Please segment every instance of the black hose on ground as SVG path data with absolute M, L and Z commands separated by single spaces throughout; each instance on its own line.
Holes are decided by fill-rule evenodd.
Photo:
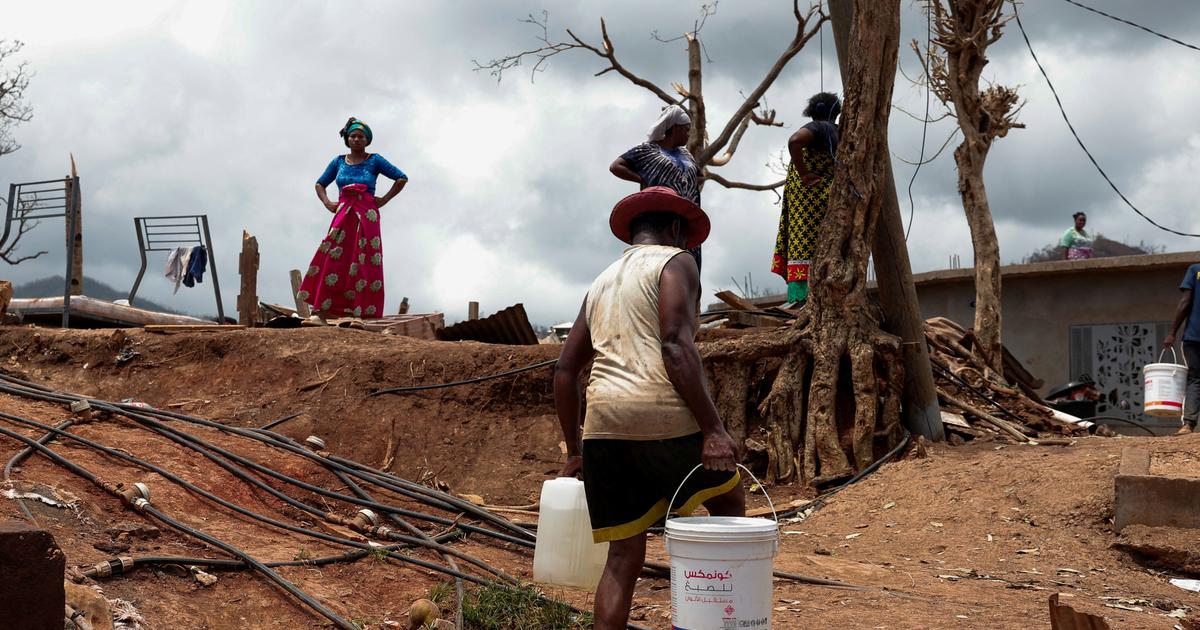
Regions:
M 1134 420 L 1117 416 L 1098 415 L 1080 419 L 1085 421 L 1106 420 L 1114 420 L 1140 428 L 1152 437 L 1159 437 L 1151 429 L 1144 424 Z
M 325 467 L 353 492 L 362 499 L 374 500 L 373 496 L 360 486 L 346 474 L 335 468 L 327 466 Z M 427 533 L 395 514 L 385 515 L 394 523 L 407 531 L 414 536 L 430 542 L 435 542 Z M 456 606 L 455 623 L 457 627 L 462 628 L 463 607 L 465 591 L 462 578 L 455 577 Z M 257 431 L 257 432 L 276 440 L 287 442 L 295 446 L 301 446 L 289 437 L 264 428 Z M 443 552 L 439 552 L 444 560 L 451 569 L 458 570 L 458 566 L 453 555 Z M 279 424 L 277 420 L 274 424 Z
M 827 504 L 828 499 L 871 474 L 882 465 L 892 459 L 906 448 L 911 439 L 911 433 L 906 430 L 904 436 L 894 448 L 861 470 L 845 482 L 823 493 L 812 502 L 802 507 L 791 509 L 779 514 L 778 518 L 786 518 L 803 511 L 815 511 Z
M 167 427 L 149 415 L 181 420 L 249 438 L 284 449 L 322 464 L 329 460 L 306 449 L 268 438 L 250 429 L 231 427 L 205 419 L 127 404 L 119 404 L 53 391 L 0 373 L 0 380 L 16 383 L 17 387 L 0 385 L 0 391 L 51 402 L 68 403 L 84 399 L 94 407 L 128 417 L 142 424 L 150 423 L 178 434 L 178 430 Z M 460 499 L 449 497 L 462 504 L 462 511 L 474 514 L 522 535 L 524 540 L 488 529 L 446 518 L 366 501 L 322 488 L 294 479 L 235 454 L 229 454 L 230 458 L 277 479 L 316 493 L 387 513 L 396 513 L 407 517 L 459 528 L 532 549 L 534 534 L 492 513 Z M 344 471 L 361 477 L 355 469 L 336 463 Z M 212 445 L 214 451 L 225 455 L 228 451 Z M 433 491 L 408 481 L 407 483 L 429 491 Z M 378 480 L 364 479 L 378 485 Z M 457 512 L 456 508 L 442 508 Z M 392 491 L 404 492 L 390 487 Z
M 387 394 L 400 394 L 446 388 L 472 384 L 505 377 L 553 365 L 559 360 L 555 358 L 527 366 L 495 374 L 447 383 L 390 388 L 376 391 L 369 394 L 368 397 L 372 397 Z
M 263 564 L 247 553 L 234 546 L 174 519 L 156 508 L 144 497 L 132 499 L 124 495 L 114 486 L 100 481 L 94 474 L 34 440 L 14 431 L 0 427 L 0 434 L 24 443 L 64 468 L 116 496 L 135 509 L 186 535 L 193 537 L 238 558 L 343 630 L 355 630 L 355 626 L 267 566 Z
M 73 440 L 99 451 L 111 457 L 125 461 L 155 473 L 191 492 L 244 516 L 285 530 L 304 535 L 324 541 L 374 552 L 388 551 L 388 557 L 450 575 L 459 577 L 483 585 L 496 585 L 492 582 L 479 578 L 432 563 L 394 552 L 405 545 L 397 545 L 388 547 L 377 546 L 323 533 L 287 523 L 249 510 L 215 495 L 156 465 L 118 450 L 110 448 L 78 435 L 57 429 L 54 433 Z M 0 418 L 28 426 L 45 430 L 54 429 L 39 422 L 0 412 Z
M 36 526 L 38 522 L 26 504 L 21 492 L 17 491 L 12 482 L 11 474 L 13 468 L 30 456 L 35 450 L 31 447 L 27 447 L 14 455 L 5 465 L 3 471 L 4 482 L 14 493 L 18 506 L 28 520 Z M 54 432 L 49 431 L 36 441 L 44 446 L 54 438 Z M 58 424 L 57 429 L 67 429 L 74 423 L 71 419 Z
M 490 581 L 393 552 L 400 546 L 379 547 L 310 530 L 284 523 L 253 512 L 218 497 L 155 465 L 122 452 L 109 448 L 77 435 L 50 427 L 41 423 L 0 412 L 0 417 L 52 432 L 74 440 L 97 449 L 112 457 L 124 460 L 156 473 L 190 491 L 241 514 L 284 529 L 323 540 L 357 548 L 373 553 L 387 550 L 390 557 L 470 581 L 477 584 L 516 592 L 516 588 L 505 584 Z M 136 406 L 117 406 L 106 402 L 79 396 L 64 394 L 48 388 L 0 374 L 0 379 L 16 383 L 20 388 L 0 387 L 0 391 L 19 396 L 52 402 L 69 403 L 75 400 L 86 400 L 101 409 L 129 416 L 129 411 L 123 407 L 144 410 Z M 471 528 L 485 534 L 504 539 L 508 538 L 515 544 L 532 547 L 532 543 L 480 528 Z M 584 613 L 580 609 L 539 594 L 538 599 L 543 602 L 564 606 L 577 613 Z M 195 418 L 198 424 L 213 424 L 215 428 L 229 428 L 206 420 Z M 445 518 L 447 524 L 465 528 L 471 527 Z M 643 627 L 630 623 L 626 626 L 631 630 L 649 630 Z
M 290 415 L 280 418 L 269 423 L 260 428 L 262 430 L 269 430 L 278 425 L 302 415 L 302 413 L 295 413 Z

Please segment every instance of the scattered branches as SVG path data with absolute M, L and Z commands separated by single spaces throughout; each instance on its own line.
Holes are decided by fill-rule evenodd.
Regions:
M 531 83 L 538 72 L 544 71 L 545 66 L 552 57 L 561 53 L 573 50 L 588 50 L 609 63 L 608 67 L 596 72 L 594 76 L 600 76 L 614 70 L 635 84 L 648 90 L 668 104 L 680 103 L 655 84 L 632 73 L 617 59 L 615 48 L 608 34 L 604 18 L 600 20 L 602 44 L 598 46 L 585 42 L 570 29 L 565 29 L 570 41 L 551 41 L 549 30 L 549 12 L 544 10 L 540 21 L 531 14 L 520 22 L 536 25 L 542 32 L 536 37 L 544 45 L 538 48 L 491 60 L 484 65 L 473 59 L 475 71 L 486 70 L 500 82 L 504 71 L 521 66 L 523 61 L 528 58 L 537 59 L 531 70 Z
M 32 116 L 32 110 L 24 101 L 25 93 L 32 75 L 28 68 L 27 62 L 20 62 L 15 68 L 4 70 L 5 62 L 18 53 L 24 45 L 18 41 L 0 40 L 0 157 L 13 152 L 21 148 L 11 136 L 11 129 L 19 123 L 29 121 Z
M 677 104 L 687 109 L 692 122 L 692 133 L 686 146 L 707 178 L 725 187 L 752 190 L 775 190 L 783 183 L 759 184 L 733 182 L 709 172 L 709 167 L 722 167 L 730 162 L 749 126 L 782 127 L 784 123 L 776 119 L 776 111 L 765 106 L 765 95 L 786 66 L 829 18 L 822 11 L 819 3 L 802 12 L 798 0 L 793 0 L 793 14 L 797 27 L 792 39 L 753 90 L 742 95 L 742 101 L 711 142 L 702 86 L 702 63 L 711 61 L 699 36 L 708 19 L 717 13 L 717 2 L 703 5 L 692 29 L 675 38 L 664 38 L 655 30 L 651 36 L 659 42 L 686 41 L 688 50 L 688 82 L 671 82 L 673 94 L 633 72 L 619 60 L 604 19 L 600 20 L 601 43 L 595 45 L 583 39 L 570 29 L 565 29 L 566 38 L 554 38 L 551 33 L 548 12 L 543 12 L 540 19 L 531 15 L 519 22 L 533 25 L 539 32 L 536 36 L 541 46 L 481 63 L 473 60 L 476 71 L 486 71 L 500 82 L 506 71 L 531 63 L 531 81 L 544 69 L 551 58 L 562 53 L 578 50 L 591 52 L 608 64 L 594 76 L 614 72 L 651 93 L 665 104 Z

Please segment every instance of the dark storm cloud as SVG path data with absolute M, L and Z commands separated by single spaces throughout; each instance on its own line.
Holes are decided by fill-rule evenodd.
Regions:
M 500 84 L 471 64 L 537 46 L 537 28 L 518 20 L 542 12 L 539 4 L 454 0 L 433 4 L 364 3 L 352 10 L 321 3 L 175 4 L 115 9 L 56 25 L 57 33 L 38 29 L 50 16 L 48 7 L 26 7 L 7 20 L 8 36 L 27 39 L 25 55 L 38 73 L 29 94 L 36 118 L 15 131 L 25 148 L 0 160 L 0 183 L 65 174 L 70 150 L 80 163 L 84 194 L 88 273 L 120 288 L 130 286 L 137 266 L 132 215 L 207 212 L 213 225 L 226 305 L 232 311 L 241 229 L 257 235 L 262 253 L 261 299 L 290 304 L 285 273 L 305 266 L 329 218 L 313 197 L 312 182 L 341 146 L 335 132 L 349 115 L 361 116 L 376 128 L 376 149 L 410 174 L 412 183 L 384 212 L 389 309 L 406 295 L 418 310 L 443 309 L 454 319 L 476 298 L 489 310 L 523 300 L 535 320 L 546 324 L 572 317 L 590 279 L 622 249 L 606 230 L 609 208 L 632 188 L 606 173 L 610 160 L 640 140 L 662 103 L 613 73 L 593 77 L 605 64 L 592 53 L 576 51 L 555 57 L 531 85 L 528 65 L 508 72 Z M 1022 17 L 1077 126 L 1115 180 L 1163 221 L 1197 229 L 1189 203 L 1200 191 L 1183 179 L 1200 167 L 1200 141 L 1191 114 L 1200 92 L 1199 54 L 1056 0 L 1023 3 Z M 1055 239 L 1078 208 L 1090 212 L 1093 226 L 1112 236 L 1193 249 L 1190 239 L 1165 238 L 1121 207 L 1074 144 L 1013 23 L 992 51 L 986 79 L 1017 86 L 1029 102 L 1021 118 L 1030 126 L 998 141 L 988 161 L 987 183 L 1005 260 L 1014 260 Z M 711 62 L 703 68 L 712 135 L 774 61 L 795 30 L 788 2 L 725 1 L 701 33 Z M 551 36 L 561 40 L 566 26 L 588 41 L 599 43 L 599 18 L 604 15 L 621 60 L 633 71 L 665 88 L 687 79 L 684 43 L 654 41 L 652 30 L 670 38 L 690 28 L 701 4 L 616 0 L 603 3 L 549 3 Z M 758 287 L 782 287 L 767 271 L 779 209 L 772 194 L 707 187 L 703 197 L 715 227 L 705 255 L 705 288 L 726 288 L 752 274 Z M 750 129 L 725 176 L 759 183 L 779 177 L 770 170 L 808 97 L 820 88 L 839 89 L 832 39 L 826 30 L 823 72 L 817 37 L 789 64 L 767 97 L 787 127 Z M 952 145 L 936 162 L 923 167 L 913 189 L 917 211 L 909 246 L 917 270 L 942 266 L 953 252 L 969 262 L 969 239 L 955 190 Z M 1141 3 L 1095 0 L 1094 5 L 1187 40 L 1200 40 L 1200 14 L 1188 0 Z M 46 224 L 31 236 L 27 249 L 44 244 L 53 254 L 2 273 L 21 281 L 61 272 L 61 226 Z M 172 297 L 154 259 L 142 294 L 195 312 L 212 310 L 208 286 Z M 895 112 L 889 125 L 892 152 L 916 160 L 922 124 Z M 904 3 L 901 63 L 912 76 L 918 65 L 906 42 L 924 36 L 925 20 L 912 4 Z M 894 101 L 911 112 L 923 111 L 925 92 L 898 76 Z M 928 127 L 930 154 L 953 128 L 950 120 Z M 894 161 L 903 209 L 913 167 Z

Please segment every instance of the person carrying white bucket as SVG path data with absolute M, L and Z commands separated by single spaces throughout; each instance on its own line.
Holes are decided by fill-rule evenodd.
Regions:
M 567 459 L 560 476 L 582 474 L 595 543 L 609 542 L 606 565 L 595 595 L 595 630 L 616 630 L 626 628 L 635 583 L 645 560 L 646 530 L 665 517 L 671 497 L 681 485 L 676 512 L 687 515 L 702 503 L 713 516 L 745 516 L 745 497 L 735 465 L 735 445 L 725 430 L 706 387 L 701 360 L 694 341 L 699 283 L 697 263 L 684 249 L 697 247 L 707 238 L 711 225 L 702 208 L 669 188 L 655 186 L 626 197 L 615 206 L 609 220 L 613 234 L 631 246 L 594 281 L 564 346 L 554 374 L 556 408 L 567 447 Z M 580 388 L 582 371 L 592 363 L 586 399 L 586 414 L 580 435 Z
M 1187 379 L 1182 417 L 1182 425 L 1177 434 L 1189 434 L 1195 430 L 1200 409 L 1200 309 L 1197 304 L 1200 299 L 1200 295 L 1195 290 L 1200 278 L 1200 264 L 1192 264 L 1188 269 L 1180 285 L 1182 295 L 1176 309 L 1171 328 L 1163 343 L 1163 347 L 1173 347 L 1176 340 L 1176 334 L 1181 325 L 1185 325 L 1182 343 L 1184 359 L 1187 366 Z

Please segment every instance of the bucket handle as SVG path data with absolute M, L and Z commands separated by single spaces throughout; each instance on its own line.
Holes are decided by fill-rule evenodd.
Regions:
M 747 467 L 739 463 L 735 466 L 746 472 L 756 484 L 758 484 L 767 500 L 777 526 L 779 522 L 777 513 L 772 501 L 761 482 L 755 476 Z M 673 495 L 668 505 L 667 511 L 664 517 L 664 526 L 666 520 L 670 518 L 671 510 L 679 493 L 688 480 L 704 464 L 697 464 L 685 477 Z
M 1170 348 L 1172 355 L 1172 363 L 1178 364 L 1178 357 L 1176 354 L 1173 344 Z M 1164 349 L 1160 351 L 1159 362 L 1161 363 L 1166 351 L 1166 347 Z M 1185 353 L 1183 365 L 1187 368 L 1187 358 Z

